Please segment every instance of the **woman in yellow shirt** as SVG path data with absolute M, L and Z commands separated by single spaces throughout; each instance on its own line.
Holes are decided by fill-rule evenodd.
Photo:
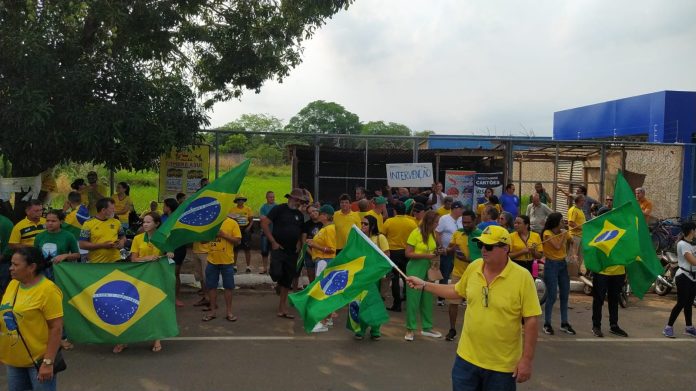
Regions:
M 22 247 L 15 252 L 11 259 L 10 273 L 12 278 L 2 298 L 0 322 L 0 360 L 7 368 L 8 390 L 42 389 L 56 389 L 56 379 L 53 365 L 60 345 L 63 323 L 62 293 L 56 285 L 43 275 L 46 263 L 39 249 L 32 247 Z
M 150 239 L 161 223 L 161 217 L 155 212 L 149 212 L 144 215 L 143 222 L 143 226 L 144 232 L 135 236 L 131 246 L 131 262 L 143 262 L 156 261 L 163 255 L 162 251 L 153 244 Z M 160 340 L 154 340 L 152 350 L 154 352 L 160 352 L 162 348 Z M 124 344 L 121 344 L 114 347 L 114 353 L 119 353 L 128 346 Z M 171 258 L 175 255 L 172 253 L 165 254 Z
M 405 255 L 409 259 L 406 269 L 407 276 L 415 276 L 425 280 L 432 261 L 438 261 L 443 252 L 438 247 L 437 234 L 435 230 L 440 216 L 434 211 L 427 211 L 420 226 L 412 231 L 407 241 Z M 433 295 L 420 289 L 406 288 L 407 301 L 406 332 L 404 339 L 408 341 L 413 341 L 414 333 L 417 328 L 417 319 L 420 315 L 422 329 L 421 335 L 434 338 L 440 338 L 442 334 L 432 329 L 433 301 Z
M 567 253 L 567 246 L 571 238 L 570 233 L 561 227 L 563 216 L 557 212 L 553 212 L 547 218 L 543 232 L 543 249 L 546 259 L 544 267 L 544 281 L 546 285 L 548 294 L 545 304 L 544 317 L 545 315 L 545 322 L 543 328 L 544 334 L 553 335 L 554 331 L 551 324 L 553 306 L 556 300 L 557 292 L 560 298 L 561 326 L 561 331 L 573 335 L 577 334 L 568 322 L 568 300 L 570 289 L 570 283 L 567 265 L 565 258 Z
M 133 205 L 132 201 L 129 196 L 130 186 L 125 182 L 119 182 L 116 187 L 116 193 L 112 196 L 115 206 L 115 216 L 121 223 L 121 225 L 125 231 L 129 228 L 129 214 L 133 209 Z
M 515 219 L 513 224 L 515 232 L 511 233 L 511 246 L 509 256 L 512 260 L 532 273 L 532 268 L 533 260 L 541 258 L 542 254 L 542 245 L 540 235 L 530 230 L 530 220 L 528 216 L 524 215 L 520 215 Z

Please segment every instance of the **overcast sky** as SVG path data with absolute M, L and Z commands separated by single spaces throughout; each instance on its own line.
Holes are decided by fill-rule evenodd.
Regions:
M 663 90 L 696 91 L 696 0 L 645 1 L 639 0 L 510 1 L 496 0 L 465 1 L 461 0 L 357 0 L 349 9 L 336 15 L 305 44 L 304 60 L 282 84 L 269 80 L 258 95 L 248 90 L 241 99 L 217 104 L 210 113 L 212 127 L 223 125 L 246 113 L 264 113 L 276 116 L 286 122 L 308 103 L 315 100 L 335 101 L 360 117 L 363 122 L 381 120 L 402 123 L 414 130 L 433 130 L 439 134 L 533 134 L 551 136 L 554 111 L 625 97 Z

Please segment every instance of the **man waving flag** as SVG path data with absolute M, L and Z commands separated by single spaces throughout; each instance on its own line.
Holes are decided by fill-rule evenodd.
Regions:
M 169 251 L 186 244 L 199 241 L 210 241 L 214 239 L 233 204 L 235 194 L 238 192 L 250 164 L 248 159 L 236 167 L 201 189 L 183 203 L 161 226 L 155 233 L 151 240 L 155 245 L 163 251 Z

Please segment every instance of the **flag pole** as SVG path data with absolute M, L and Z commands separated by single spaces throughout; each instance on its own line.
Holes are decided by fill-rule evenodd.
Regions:
M 408 277 L 385 253 L 376 245 L 372 241 L 369 237 L 362 232 L 356 225 L 353 225 L 352 228 L 354 230 L 370 245 L 400 274 L 405 280 Z

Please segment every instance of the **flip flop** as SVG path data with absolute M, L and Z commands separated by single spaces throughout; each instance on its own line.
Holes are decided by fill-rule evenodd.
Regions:
M 203 323 L 204 322 L 208 322 L 214 319 L 216 319 L 216 315 L 208 314 L 202 318 Z
M 284 313 L 278 313 L 277 316 L 281 318 L 290 319 L 295 319 L 295 316 L 290 314 Z
M 118 354 L 122 352 L 128 348 L 128 345 L 126 344 L 118 344 L 113 348 L 112 352 L 115 354 Z
M 151 352 L 160 352 L 162 350 L 162 346 L 160 345 L 154 345 L 151 350 L 153 351 Z
M 232 322 L 236 322 L 237 321 L 237 317 L 233 315 L 229 315 L 224 318 L 228 321 Z

